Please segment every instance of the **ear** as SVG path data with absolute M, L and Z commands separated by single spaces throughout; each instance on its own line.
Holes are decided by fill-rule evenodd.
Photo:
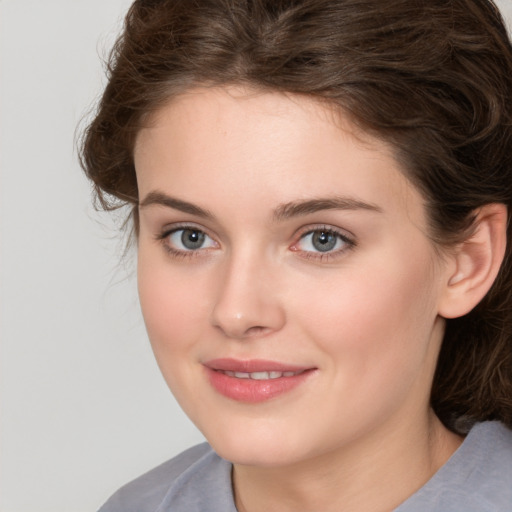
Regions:
M 456 318 L 464 315 L 473 309 L 484 297 L 491 287 L 497 275 L 504 257 L 506 248 L 507 214 L 507 207 L 503 204 L 488 204 L 479 209 L 476 213 L 474 224 L 474 231 L 468 239 L 457 245 L 449 256 L 445 281 L 445 288 L 440 298 L 439 315 L 445 318 Z

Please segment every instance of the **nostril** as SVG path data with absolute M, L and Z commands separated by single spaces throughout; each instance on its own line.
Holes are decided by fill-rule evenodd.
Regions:
M 267 290 L 263 290 L 254 283 L 249 281 L 248 272 L 237 271 L 233 270 L 233 276 L 219 286 L 219 295 L 213 300 L 210 320 L 211 324 L 229 338 L 243 339 L 263 337 L 277 330 L 281 329 L 285 322 L 285 314 L 279 299 Z
M 217 325 L 216 327 L 229 337 L 242 339 L 255 338 L 259 336 L 263 336 L 272 331 L 272 329 L 268 327 L 262 326 L 252 326 L 245 329 L 239 326 L 232 326 L 229 329 L 228 326 Z
M 267 328 L 262 326 L 253 326 L 246 330 L 245 335 L 245 337 L 250 337 L 259 335 L 263 334 L 270 329 Z

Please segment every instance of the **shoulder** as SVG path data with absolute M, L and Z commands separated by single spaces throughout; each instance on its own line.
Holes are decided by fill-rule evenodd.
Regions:
M 187 450 L 122 487 L 100 508 L 99 512 L 158 512 L 166 510 L 195 510 L 195 503 L 199 508 L 204 501 L 217 499 L 232 501 L 230 479 L 231 464 L 217 456 L 207 443 L 202 443 Z
M 395 512 L 417 512 L 428 510 L 447 512 L 509 512 L 512 508 L 512 431 L 498 422 L 485 422 L 474 425 L 461 446 L 441 469 L 418 492 L 397 508 Z

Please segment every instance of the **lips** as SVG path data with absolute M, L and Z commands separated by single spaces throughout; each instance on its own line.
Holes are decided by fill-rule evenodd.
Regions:
M 297 372 L 285 371 L 287 372 L 275 371 L 249 372 L 242 372 L 226 371 L 218 370 L 230 377 L 242 378 L 243 379 L 263 380 L 267 380 L 279 378 L 284 377 L 292 377 L 302 372 Z
M 216 391 L 224 396 L 233 400 L 248 403 L 262 402 L 276 397 L 292 390 L 301 384 L 314 372 L 315 368 L 285 364 L 273 361 L 255 360 L 246 361 L 231 359 L 216 359 L 203 363 L 211 385 Z

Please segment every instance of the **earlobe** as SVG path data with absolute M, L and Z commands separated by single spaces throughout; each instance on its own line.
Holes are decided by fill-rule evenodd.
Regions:
M 497 275 L 505 254 L 507 223 L 507 207 L 503 204 L 488 204 L 479 209 L 476 213 L 474 224 L 474 230 L 470 236 L 456 247 L 450 257 L 451 265 L 447 266 L 446 284 L 439 305 L 439 314 L 445 318 L 455 318 L 465 315 L 475 307 L 484 297 L 491 287 Z

